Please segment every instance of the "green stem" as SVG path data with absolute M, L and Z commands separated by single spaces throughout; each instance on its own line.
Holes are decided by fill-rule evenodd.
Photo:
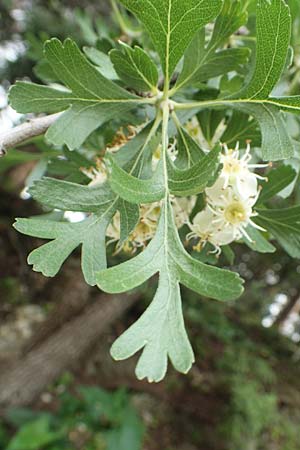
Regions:
M 227 107 L 234 104 L 263 104 L 274 105 L 280 108 L 282 108 L 284 105 L 278 102 L 276 98 L 269 97 L 271 98 L 261 99 L 252 98 L 246 99 L 221 99 L 205 101 L 195 102 L 181 103 L 173 102 L 175 110 L 183 110 L 196 109 L 208 107 L 213 107 L 222 106 Z M 291 105 L 288 105 L 289 110 L 294 110 L 298 112 L 300 111 L 300 107 Z
M 164 172 L 164 179 L 166 196 L 165 197 L 165 201 L 168 201 L 169 195 L 168 177 L 167 164 L 167 159 L 168 155 L 167 154 L 169 142 L 168 130 L 170 114 L 170 111 L 168 102 L 166 101 L 163 105 L 163 110 L 162 131 L 162 153 Z
M 205 107 L 216 106 L 220 106 L 225 105 L 236 102 L 236 101 L 232 100 L 207 100 L 209 101 L 192 102 L 184 103 L 180 103 L 174 102 L 175 111 L 176 110 L 184 110 L 195 109 Z M 242 102 L 244 101 L 240 100 L 238 102 Z

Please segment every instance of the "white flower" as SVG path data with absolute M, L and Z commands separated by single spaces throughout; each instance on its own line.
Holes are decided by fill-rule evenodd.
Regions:
M 136 227 L 127 240 L 121 247 L 117 245 L 117 251 L 123 250 L 129 253 L 134 253 L 138 248 L 146 246 L 148 241 L 152 239 L 155 235 L 161 211 L 161 202 L 155 202 L 151 204 L 142 204 L 140 207 L 140 217 L 139 222 Z M 189 217 L 196 203 L 196 197 L 186 198 L 177 198 L 171 195 L 171 203 L 173 208 L 176 227 L 180 228 L 189 221 Z M 108 228 L 106 233 L 107 237 L 111 238 L 108 243 L 117 242 L 120 238 L 120 213 L 117 212 Z
M 153 238 L 155 234 L 161 210 L 161 205 L 159 201 L 151 204 L 144 204 L 140 206 L 140 217 L 139 222 L 136 227 L 127 240 L 122 246 L 117 246 L 117 252 L 123 250 L 128 253 L 134 253 L 138 248 L 143 247 L 147 244 L 147 242 Z M 107 237 L 111 238 L 108 244 L 110 243 L 119 241 L 120 237 L 120 213 L 117 212 L 108 228 L 106 233 Z
M 250 152 L 251 148 L 248 140 L 246 150 L 244 155 L 240 158 L 239 144 L 238 142 L 235 149 L 228 149 L 227 145 L 223 143 L 224 153 L 220 156 L 220 161 L 223 165 L 221 173 L 221 177 L 224 183 L 223 187 L 225 189 L 229 186 L 234 187 L 238 194 L 244 198 L 256 195 L 258 184 L 257 180 L 261 179 L 265 180 L 265 178 L 252 172 L 251 169 L 268 167 L 270 164 L 248 164 L 252 158 Z
M 184 225 L 189 223 L 189 217 L 190 216 L 195 206 L 197 199 L 196 195 L 188 198 L 186 196 L 185 198 L 171 197 L 171 202 L 173 209 L 176 227 L 179 229 Z
M 223 190 L 221 196 L 214 198 L 215 203 L 208 203 L 205 209 L 196 215 L 190 227 L 192 231 L 188 236 L 188 239 L 195 238 L 200 238 L 200 248 L 209 242 L 216 248 L 216 252 L 220 254 L 220 246 L 227 245 L 244 237 L 252 242 L 246 230 L 249 225 L 264 231 L 264 230 L 255 224 L 252 219 L 258 214 L 252 209 L 257 199 L 250 197 L 247 199 L 238 196 L 230 186 L 227 190 Z
M 239 239 L 243 236 L 247 238 L 250 242 L 251 240 L 246 231 L 246 228 L 250 225 L 258 227 L 251 219 L 258 214 L 252 210 L 252 208 L 256 202 L 259 194 L 259 192 L 255 198 L 252 197 L 246 198 L 239 197 L 232 188 L 228 188 L 219 199 L 218 203 L 214 205 L 210 204 L 207 206 L 213 214 L 214 218 L 212 223 L 214 227 L 217 227 L 217 232 L 226 231 L 226 241 L 228 237 L 228 229 L 232 234 L 232 242 Z M 229 243 L 228 241 L 226 244 L 220 242 L 218 245 L 225 245 Z
M 192 231 L 187 235 L 188 239 L 195 238 L 199 238 L 199 243 L 196 249 L 200 250 L 207 242 L 211 243 L 219 254 L 223 245 L 227 245 L 244 237 L 252 242 L 246 230 L 250 226 L 265 231 L 251 220 L 258 214 L 252 209 L 256 203 L 260 193 L 260 188 L 257 180 L 261 177 L 250 170 L 257 167 L 265 167 L 268 165 L 254 165 L 248 164 L 251 158 L 250 151 L 250 145 L 248 142 L 245 154 L 240 159 L 239 148 L 238 144 L 234 150 L 230 150 L 224 145 L 225 153 L 221 156 L 222 170 L 214 185 L 205 190 L 207 205 L 203 211 L 197 214 L 192 223 L 188 223 Z

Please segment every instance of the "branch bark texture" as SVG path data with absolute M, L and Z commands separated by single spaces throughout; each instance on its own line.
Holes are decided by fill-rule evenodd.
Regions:
M 52 382 L 64 371 L 76 365 L 89 349 L 130 306 L 139 299 L 139 293 L 130 296 L 122 295 L 111 297 L 103 294 L 79 316 L 69 322 L 57 332 L 26 355 L 14 365 L 0 375 L 0 405 L 5 408 L 9 406 L 24 406 L 33 402 L 43 391 L 48 384 Z
M 7 150 L 21 144 L 26 141 L 34 137 L 44 134 L 48 129 L 58 118 L 62 113 L 58 113 L 49 115 L 28 120 L 28 121 L 7 131 L 0 133 L 0 157 L 6 154 Z

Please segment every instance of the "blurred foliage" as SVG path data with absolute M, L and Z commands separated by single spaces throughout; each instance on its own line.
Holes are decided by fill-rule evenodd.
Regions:
M 0 448 L 7 450 L 79 450 L 140 450 L 144 431 L 142 422 L 131 403 L 129 395 L 122 389 L 110 393 L 97 387 L 85 386 L 78 386 L 74 389 L 69 388 L 65 377 L 60 380 L 58 384 L 63 392 L 57 395 L 56 400 L 57 404 L 55 412 L 41 412 L 29 409 L 12 409 L 7 412 L 5 420 L 0 426 Z M 12 427 L 15 432 L 10 432 Z
M 300 417 L 299 390 L 299 383 L 294 378 L 289 394 L 285 392 L 284 384 L 287 380 L 287 372 L 295 373 L 295 369 L 299 369 L 299 362 L 295 363 L 297 352 L 297 346 L 279 335 L 275 329 L 264 329 L 257 323 L 261 316 L 256 309 L 256 320 L 252 317 L 243 316 L 241 312 L 246 309 L 247 299 L 255 298 L 257 281 L 249 282 L 247 297 L 240 300 L 245 305 L 240 308 L 238 303 L 232 307 L 225 305 L 221 309 L 217 303 L 207 301 L 200 305 L 199 299 L 190 295 L 185 297 L 186 314 L 193 327 L 193 342 L 200 365 L 200 381 L 196 383 L 199 401 L 204 394 L 206 401 L 205 407 L 209 408 L 210 401 L 215 401 L 213 394 L 217 396 L 218 407 L 214 409 L 216 415 L 208 426 L 200 425 L 199 436 L 194 439 L 196 447 L 223 450 L 295 450 L 299 448 L 298 430 Z M 260 298 L 265 297 L 265 304 L 270 301 L 268 285 L 260 280 Z M 201 372 L 205 378 L 201 380 Z

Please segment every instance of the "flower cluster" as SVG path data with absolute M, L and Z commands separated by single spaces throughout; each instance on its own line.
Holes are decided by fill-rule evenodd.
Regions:
M 153 238 L 156 232 L 161 210 L 161 202 L 156 202 L 149 204 L 144 204 L 140 205 L 140 217 L 137 226 L 128 238 L 126 242 L 120 243 L 120 212 L 116 213 L 107 229 L 106 235 L 109 239 L 108 244 L 113 243 L 117 243 L 116 250 L 117 253 L 122 250 L 128 253 L 133 253 L 139 248 L 145 247 L 149 241 Z M 196 197 L 186 198 L 178 198 L 171 196 L 170 200 L 173 208 L 175 223 L 178 229 L 189 222 L 189 217 L 196 203 Z M 88 186 L 93 187 L 103 184 L 107 181 L 107 168 L 103 159 L 100 157 L 96 159 L 96 166 L 89 169 L 81 169 L 84 174 L 91 180 Z M 152 157 L 152 169 L 155 170 L 160 159 L 161 155 L 161 147 L 158 146 Z M 176 158 L 176 140 L 168 150 L 170 158 L 174 161 Z M 113 146 L 113 153 L 117 151 L 125 144 L 121 139 L 119 147 Z M 130 140 L 134 136 L 133 129 L 131 129 Z M 105 149 L 111 152 L 112 147 Z M 124 133 L 119 133 L 120 139 Z
M 215 253 L 220 254 L 221 250 L 221 246 L 227 245 L 244 237 L 251 241 L 246 229 L 250 226 L 263 230 L 253 222 L 252 218 L 258 214 L 252 209 L 257 202 L 260 192 L 260 187 L 258 184 L 258 179 L 264 178 L 252 172 L 252 169 L 266 167 L 269 165 L 257 164 L 250 164 L 251 157 L 250 150 L 250 144 L 248 141 L 246 150 L 243 156 L 240 156 L 239 145 L 233 150 L 228 148 L 226 144 L 223 147 L 224 151 L 221 156 L 220 161 L 222 165 L 222 169 L 219 176 L 212 187 L 207 188 L 205 192 L 207 204 L 203 211 L 197 214 L 190 225 L 191 233 L 187 236 L 189 240 L 193 238 L 199 239 L 199 243 L 195 248 L 200 251 L 208 241 L 215 247 Z
M 254 208 L 260 193 L 260 187 L 257 179 L 265 179 L 252 171 L 257 168 L 263 168 L 269 166 L 264 164 L 251 164 L 250 142 L 247 142 L 247 147 L 242 157 L 238 143 L 235 149 L 229 149 L 227 145 L 223 143 L 223 151 L 220 157 L 222 169 L 213 185 L 205 189 L 206 204 L 205 208 L 195 216 L 191 224 L 189 218 L 196 203 L 196 197 L 182 198 L 170 197 L 174 213 L 175 222 L 178 229 L 187 224 L 192 231 L 186 236 L 188 240 L 197 238 L 198 242 L 194 248 L 199 251 L 208 243 L 212 244 L 215 249 L 215 253 L 220 254 L 222 246 L 227 245 L 244 237 L 252 242 L 246 228 L 250 226 L 263 230 L 251 219 L 257 215 Z M 132 254 L 139 248 L 145 247 L 155 234 L 161 210 L 161 201 L 150 204 L 140 204 L 140 218 L 138 224 L 125 243 L 120 243 L 120 214 L 117 212 L 107 230 L 108 243 L 117 242 L 116 251 L 125 251 Z M 107 179 L 107 169 L 101 157 L 96 160 L 96 168 L 83 171 L 91 179 L 90 186 L 94 186 L 104 183 Z M 159 146 L 152 157 L 152 168 L 155 169 L 160 158 L 161 149 Z M 176 139 L 169 149 L 169 156 L 174 161 L 177 155 L 176 146 Z M 119 151 L 116 147 L 113 151 Z
M 140 216 L 138 224 L 125 243 L 117 246 L 117 252 L 122 250 L 128 253 L 134 253 L 139 248 L 145 247 L 146 245 L 155 235 L 161 210 L 161 202 L 156 202 L 151 204 L 142 204 L 140 207 Z M 186 198 L 177 198 L 173 196 L 171 198 L 171 203 L 173 208 L 175 223 L 178 229 L 179 229 L 188 223 L 190 215 L 195 205 L 196 201 L 196 197 Z M 120 214 L 117 212 L 107 230 L 107 235 L 110 239 L 109 243 L 118 242 L 120 238 Z

